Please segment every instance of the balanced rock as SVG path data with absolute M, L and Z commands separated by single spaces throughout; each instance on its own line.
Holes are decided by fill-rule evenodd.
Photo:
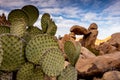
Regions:
M 87 29 L 83 27 L 78 25 L 75 25 L 71 27 L 70 32 L 73 32 L 77 35 L 86 35 L 90 33 Z

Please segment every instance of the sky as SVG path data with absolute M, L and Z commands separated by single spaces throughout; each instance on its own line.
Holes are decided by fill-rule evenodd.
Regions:
M 8 15 L 11 10 L 16 9 L 21 9 L 23 6 L 28 5 L 33 5 L 37 7 L 39 11 L 39 17 L 35 24 L 34 25 L 40 28 L 41 28 L 41 23 L 40 25 L 41 17 L 44 13 L 49 13 L 56 24 L 58 28 L 56 34 L 56 36 L 60 36 L 58 35 L 64 36 L 64 34 L 68 34 L 70 33 L 70 29 L 73 25 L 77 25 L 82 26 L 86 28 L 88 28 L 91 23 L 96 23 L 98 26 L 98 30 L 99 32 L 97 37 L 100 39 L 103 39 L 113 34 L 113 33 L 120 32 L 120 0 L 0 0 L 0 15 L 3 13 L 5 13 L 5 15 Z

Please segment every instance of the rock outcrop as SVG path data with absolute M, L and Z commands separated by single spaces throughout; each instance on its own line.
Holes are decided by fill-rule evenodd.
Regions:
M 112 34 L 110 39 L 106 42 L 101 43 L 97 48 L 100 52 L 100 54 L 107 54 L 112 53 L 118 51 L 120 51 L 120 33 L 115 33 L 113 34 Z
M 0 26 L 10 26 L 10 23 L 7 19 L 6 21 L 6 17 L 4 13 L 1 15 L 0 16 Z
M 79 58 L 79 59 L 76 64 L 76 68 L 78 71 L 79 76 L 83 78 L 84 78 L 88 77 L 87 78 L 91 77 L 100 76 L 106 72 L 108 71 L 115 70 L 119 70 L 120 68 L 120 52 L 115 52 L 117 53 L 103 55 L 101 56 L 93 57 L 85 59 Z

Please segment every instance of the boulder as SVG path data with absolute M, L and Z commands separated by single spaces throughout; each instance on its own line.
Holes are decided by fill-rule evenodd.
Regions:
M 111 45 L 116 47 L 118 51 L 119 50 L 120 52 L 120 33 L 115 33 L 111 35 L 111 39 L 107 41 L 111 44 Z
M 116 51 L 116 47 L 111 45 L 109 42 L 105 42 L 101 44 L 100 44 L 97 49 L 100 51 L 100 54 L 108 54 L 113 52 Z
M 118 71 L 107 71 L 109 72 L 105 72 L 102 78 L 102 80 L 120 80 L 120 72 Z
M 86 48 L 85 47 L 81 47 L 81 52 L 80 57 L 85 59 L 89 58 L 93 58 L 97 56 L 94 54 Z
M 109 54 L 101 55 L 96 57 L 90 58 L 85 59 L 79 58 L 75 66 L 75 67 L 78 71 L 79 76 L 83 78 L 90 77 L 98 76 L 99 74 L 99 76 L 103 74 L 105 72 L 111 70 L 116 70 L 120 69 L 120 52 L 116 52 L 113 54 Z

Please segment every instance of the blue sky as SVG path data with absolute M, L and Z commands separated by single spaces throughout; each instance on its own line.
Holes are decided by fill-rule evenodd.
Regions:
M 39 18 L 37 21 L 34 25 L 39 27 L 40 28 L 41 28 L 40 23 L 41 17 L 43 13 L 50 13 L 52 18 L 55 22 L 58 27 L 57 33 L 56 36 L 60 35 L 62 36 L 69 33 L 69 29 L 74 25 L 78 25 L 82 26 L 86 28 L 88 28 L 90 24 L 94 22 L 95 23 L 99 26 L 98 27 L 99 32 L 98 37 L 99 39 L 103 39 L 112 34 L 118 32 L 120 32 L 120 0 L 0 0 L 0 14 L 2 14 L 4 12 L 7 16 L 9 12 L 14 9 L 21 8 L 25 5 L 29 5 L 30 4 L 36 6 L 38 8 L 40 13 Z

